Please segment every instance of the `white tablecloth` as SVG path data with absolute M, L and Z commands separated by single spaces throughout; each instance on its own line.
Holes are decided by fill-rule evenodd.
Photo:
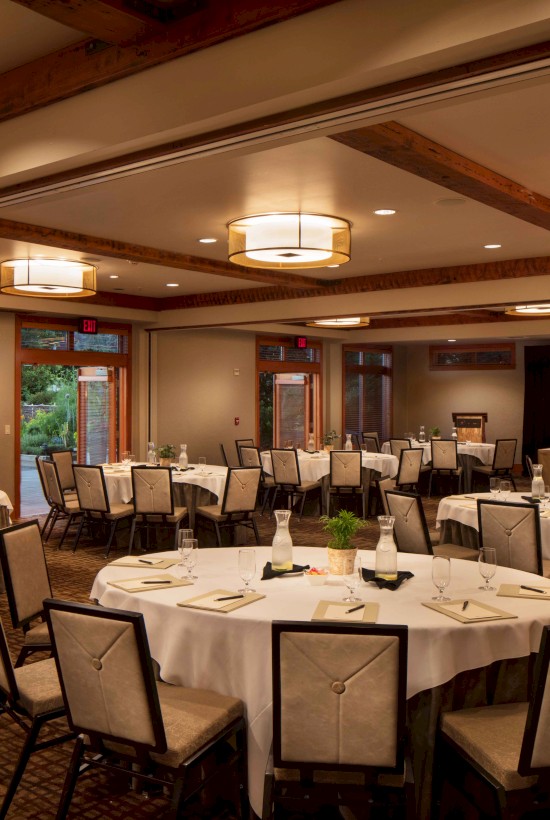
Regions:
M 421 443 L 415 440 L 411 442 L 412 448 L 423 448 L 422 464 L 425 465 L 431 462 L 431 446 L 430 442 Z M 391 449 L 390 442 L 388 441 L 381 444 L 381 452 L 385 454 L 391 454 Z
M 301 481 L 318 481 L 329 475 L 330 469 L 330 457 L 328 452 L 322 451 L 317 454 L 311 454 L 304 451 L 298 451 L 298 458 Z M 397 474 L 399 462 L 397 458 L 391 455 L 379 453 L 362 452 L 362 464 L 363 468 L 372 470 L 380 473 L 382 477 L 388 476 L 393 477 Z M 272 474 L 271 453 L 267 451 L 261 454 L 263 470 L 267 473 Z
M 491 493 L 477 493 L 466 499 L 457 499 L 450 496 L 441 499 L 438 509 L 436 527 L 441 528 L 443 522 L 449 519 L 459 522 L 463 526 L 469 527 L 479 532 L 478 523 L 476 498 L 491 499 Z M 544 558 L 550 558 L 550 511 L 541 509 L 541 528 L 542 554 Z M 510 492 L 507 503 L 525 503 L 525 499 L 521 496 L 528 494 L 517 492 Z M 466 539 L 463 539 L 464 544 Z
M 256 813 L 261 814 L 263 777 L 272 737 L 270 628 L 272 619 L 309 621 L 319 600 L 341 600 L 346 591 L 340 579 L 331 577 L 324 587 L 311 586 L 306 577 L 283 577 L 263 582 L 259 580 L 263 566 L 271 557 L 271 548 L 256 548 L 258 572 L 253 587 L 266 595 L 264 599 L 227 614 L 222 614 L 175 606 L 177 602 L 219 588 L 235 591 L 242 585 L 237 571 L 238 549 L 201 549 L 195 572 L 199 577 L 193 586 L 131 594 L 107 585 L 107 581 L 144 576 L 145 572 L 109 565 L 96 578 L 90 595 L 103 605 L 143 612 L 152 655 L 159 662 L 162 678 L 171 683 L 212 689 L 241 698 L 245 702 L 248 729 L 249 785 L 251 804 Z M 449 592 L 453 598 L 481 600 L 518 616 L 514 619 L 465 625 L 420 605 L 436 594 L 431 579 L 431 557 L 398 553 L 399 568 L 412 571 L 415 577 L 404 583 L 398 591 L 379 590 L 374 584 L 363 584 L 359 589 L 360 598 L 380 604 L 378 623 L 409 625 L 409 661 L 407 697 L 450 680 L 461 671 L 478 668 L 502 659 L 526 656 L 538 649 L 542 626 L 550 619 L 550 604 L 529 599 L 497 598 L 495 593 L 478 591 L 481 581 L 476 562 L 452 560 L 452 579 Z M 294 547 L 294 562 L 324 565 L 328 562 L 324 548 Z M 539 576 L 498 567 L 494 583 L 540 583 Z M 365 566 L 373 569 L 375 555 L 373 551 L 362 551 Z

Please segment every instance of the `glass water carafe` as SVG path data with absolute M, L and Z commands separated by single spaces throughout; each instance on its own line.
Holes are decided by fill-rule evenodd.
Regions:
M 308 452 L 313 453 L 315 450 L 315 440 L 314 435 L 315 434 L 311 433 L 309 435 L 307 448 Z
M 543 466 L 542 464 L 533 464 L 532 494 L 532 498 L 539 500 L 545 498 L 545 486 L 542 474 Z
M 180 469 L 187 469 L 188 465 L 187 444 L 180 444 L 180 453 L 178 461 Z
M 418 441 L 421 443 L 425 443 L 425 430 L 424 426 L 420 426 L 419 431 Z
M 277 527 L 272 543 L 272 568 L 275 570 L 292 570 L 293 566 L 292 545 L 292 539 L 289 530 L 289 521 L 291 514 L 291 510 L 275 510 L 274 513 L 276 519 Z
M 453 439 L 457 439 L 458 438 L 457 429 L 456 427 L 453 427 L 452 430 L 451 438 Z
M 380 528 L 380 534 L 378 543 L 376 547 L 375 566 L 375 577 L 387 580 L 397 580 L 397 550 L 393 535 L 393 531 L 395 516 L 378 516 L 378 520 Z
M 147 464 L 156 464 L 156 455 L 155 446 L 154 442 L 148 442 L 147 449 Z
M 344 447 L 345 451 L 349 451 L 353 450 L 353 446 L 351 434 L 346 434 L 346 439 Z

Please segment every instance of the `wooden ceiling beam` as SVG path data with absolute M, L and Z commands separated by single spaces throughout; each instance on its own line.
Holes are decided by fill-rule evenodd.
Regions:
M 101 0 L 31 0 L 12 0 L 18 4 L 59 23 L 85 33 L 98 40 L 113 44 L 121 44 L 148 35 L 162 31 L 164 27 L 162 23 L 140 14 L 122 3 L 115 4 Z
M 98 255 L 155 265 L 198 272 L 282 287 L 289 286 L 296 292 L 314 287 L 324 287 L 320 280 L 289 271 L 264 270 L 248 268 L 227 262 L 169 251 L 126 242 L 9 220 L 0 219 L 0 237 L 13 240 L 80 252 L 87 255 Z
M 550 199 L 467 158 L 417 133 L 396 122 L 388 122 L 333 135 L 330 139 L 401 169 L 500 211 L 550 231 Z
M 256 288 L 186 295 L 162 299 L 161 309 L 177 309 L 209 307 L 307 298 L 321 296 L 334 296 L 411 288 L 439 286 L 541 276 L 550 276 L 550 257 L 534 257 L 493 262 L 376 274 L 326 281 L 321 285 L 304 291 L 290 287 Z
M 159 35 L 137 37 L 124 46 L 111 45 L 98 38 L 83 40 L 9 71 L 0 76 L 0 121 L 23 114 L 194 52 L 342 0 L 287 0 L 267 3 L 263 0 L 234 0 L 229 4 L 211 0 L 198 3 L 198 9 L 187 17 L 165 26 Z

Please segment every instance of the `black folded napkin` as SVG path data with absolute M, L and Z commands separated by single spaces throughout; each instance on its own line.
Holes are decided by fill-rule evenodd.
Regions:
M 370 581 L 374 581 L 380 589 L 384 588 L 392 590 L 397 590 L 404 581 L 415 576 L 409 571 L 398 571 L 396 580 L 387 580 L 380 578 L 376 578 L 374 570 L 362 568 L 362 573 L 363 579 L 368 582 Z
M 292 570 L 273 570 L 271 562 L 267 562 L 263 570 L 262 580 L 266 580 L 281 576 L 286 574 L 293 573 L 297 573 L 302 572 L 310 568 L 310 565 L 297 565 L 293 564 Z
M 535 499 L 531 496 L 526 496 L 522 495 L 521 498 L 530 503 L 536 504 L 540 503 L 540 499 Z

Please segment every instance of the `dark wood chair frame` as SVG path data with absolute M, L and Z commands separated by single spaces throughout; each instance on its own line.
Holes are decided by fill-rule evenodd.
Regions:
M 101 466 L 97 466 L 82 464 L 75 464 L 74 467 L 83 467 L 99 471 L 101 478 L 101 482 L 107 509 L 103 510 L 88 508 L 82 508 L 80 498 L 77 491 L 79 506 L 82 510 L 83 514 L 79 527 L 74 539 L 72 551 L 75 552 L 77 548 L 84 526 L 87 526 L 90 532 L 95 527 L 99 526 L 109 532 L 105 550 L 105 557 L 107 558 L 110 552 L 114 536 L 119 524 L 123 521 L 127 521 L 130 529 L 131 527 L 130 516 L 109 521 L 106 516 L 111 513 L 110 503 L 103 469 Z
M 301 484 L 299 461 L 296 448 L 294 450 L 296 461 L 298 484 L 284 483 L 277 483 L 275 478 L 275 493 L 274 491 L 271 507 L 271 515 L 273 513 L 279 492 L 284 493 L 286 505 L 294 505 L 294 500 L 296 496 L 301 496 L 301 503 L 299 511 L 299 519 L 301 520 L 305 504 L 307 494 L 315 489 L 319 489 L 322 493 L 321 487 L 299 492 L 297 489 Z M 282 449 L 287 448 L 273 448 L 270 452 L 272 457 L 273 450 Z
M 359 449 L 358 454 L 360 466 L 358 483 L 341 486 L 333 485 L 332 480 L 333 470 L 332 465 L 334 455 L 341 452 L 350 452 L 346 451 L 331 450 L 329 454 L 330 459 L 329 482 L 328 509 L 326 514 L 330 515 L 331 498 L 350 499 L 361 499 L 362 507 L 362 517 L 367 518 L 367 504 L 366 497 L 368 494 L 368 488 L 363 486 L 362 471 L 362 455 Z M 359 489 L 363 489 L 362 493 L 354 492 Z
M 223 443 L 220 443 L 220 450 L 223 462 L 224 465 L 229 468 L 230 466 L 225 447 Z
M 141 531 L 145 531 L 146 537 L 146 550 L 148 550 L 150 545 L 150 535 L 151 531 L 156 532 L 157 529 L 175 529 L 174 544 L 174 549 L 177 545 L 177 533 L 180 527 L 172 523 L 168 522 L 167 517 L 174 515 L 175 509 L 171 467 L 164 467 L 157 466 L 146 468 L 151 471 L 164 470 L 169 476 L 171 511 L 167 513 L 161 513 L 153 511 L 144 512 L 136 509 L 136 513 L 132 521 L 129 544 L 129 554 L 132 553 L 134 537 L 137 532 L 141 539 Z M 132 490 L 134 500 L 136 496 L 134 476 L 134 470 L 143 468 L 139 466 L 131 466 Z M 141 521 L 137 520 L 141 516 Z
M 406 749 L 406 700 L 408 629 L 407 625 L 359 625 L 274 621 L 272 625 L 273 727 L 273 744 L 264 787 L 264 801 L 263 818 L 271 817 L 271 804 L 286 803 L 293 809 L 300 799 L 305 799 L 308 814 L 323 805 L 357 805 L 364 809 L 370 788 L 376 786 L 378 775 L 385 773 L 400 775 L 405 773 Z M 335 634 L 347 635 L 361 633 L 369 635 L 394 636 L 399 639 L 399 666 L 397 704 L 397 750 L 395 767 L 373 767 L 332 763 L 326 764 L 309 761 L 285 760 L 281 753 L 281 726 L 277 717 L 281 712 L 280 649 L 281 634 L 288 633 Z M 313 771 L 358 772 L 364 775 L 365 785 L 314 783 Z M 272 768 L 300 770 L 298 780 L 275 782 Z
M 537 563 L 538 567 L 537 571 L 539 575 L 543 576 L 542 541 L 541 534 L 540 515 L 538 505 L 527 502 L 510 504 L 491 499 L 481 499 L 477 498 L 477 505 L 478 526 L 479 540 L 479 548 L 483 549 L 483 539 L 482 516 L 481 512 L 483 507 L 513 507 L 514 509 L 524 509 L 533 511 L 535 513 L 534 518 L 535 537 L 536 541 Z
M 251 447 L 255 447 L 255 441 L 251 438 L 246 439 L 241 439 L 235 440 L 235 444 L 238 460 L 238 464 L 242 467 L 240 452 L 240 447 L 243 446 Z
M 148 706 L 153 719 L 155 739 L 154 746 L 147 746 L 112 735 L 94 733 L 89 727 L 81 727 L 74 723 L 66 693 L 61 666 L 56 655 L 56 662 L 69 726 L 78 736 L 62 790 L 57 816 L 57 820 L 62 820 L 67 816 L 78 777 L 89 766 L 120 773 L 152 785 L 167 787 L 172 793 L 171 810 L 166 816 L 176 820 L 184 803 L 197 794 L 219 773 L 215 765 L 198 787 L 195 782 L 187 785 L 190 773 L 200 767 L 220 743 L 224 742 L 224 765 L 238 766 L 243 785 L 246 786 L 246 731 L 244 719 L 235 720 L 179 767 L 180 775 L 174 779 L 166 775 L 167 771 L 175 772 L 151 761 L 149 751 L 162 754 L 167 750 L 166 738 L 143 615 L 139 613 L 56 600 L 46 599 L 44 604 L 55 647 L 55 636 L 52 629 L 50 612 L 54 610 L 90 614 L 92 610 L 94 617 L 116 619 L 132 626 L 136 639 Z M 126 754 L 120 749 L 109 751 L 104 744 L 104 739 L 133 748 L 134 754 Z M 244 787 L 241 791 L 241 809 L 243 817 L 247 816 L 248 802 Z M 228 759 L 228 745 L 235 739 L 237 751 L 232 749 Z M 87 765 L 82 766 L 83 758 Z
M 374 452 L 381 452 L 380 442 L 378 434 L 375 436 L 371 435 L 367 432 L 361 432 L 362 443 L 367 443 L 367 440 L 374 440 L 376 444 L 376 448 Z
M 385 490 L 386 498 L 390 495 L 395 495 L 414 499 L 418 508 L 426 543 L 426 554 L 433 556 L 434 553 L 432 544 L 430 538 L 429 531 L 420 494 L 412 492 L 407 492 L 395 489 L 395 490 Z M 406 552 L 406 550 L 401 550 L 399 543 L 398 535 L 396 530 L 394 530 L 394 536 L 398 550 L 401 551 Z
M 455 467 L 439 468 L 433 467 L 433 445 L 432 448 L 432 467 L 429 478 L 428 497 L 431 497 L 432 481 L 435 477 L 436 480 L 449 479 L 450 485 L 452 490 L 452 482 L 455 478 L 458 483 L 458 491 L 461 490 L 464 479 L 463 474 L 454 476 L 453 471 L 460 468 L 458 461 L 458 442 L 454 439 L 440 439 L 439 441 L 456 445 L 455 446 Z
M 491 473 L 478 473 L 488 479 L 493 476 L 510 480 L 510 481 L 515 492 L 516 490 L 516 486 L 513 474 L 513 464 L 511 468 L 495 468 L 495 463 L 498 453 L 498 446 L 500 441 L 515 441 L 516 443 L 514 453 L 514 459 L 517 448 L 517 439 L 495 439 L 495 448 Z M 472 485 L 474 485 L 475 474 L 477 471 L 474 465 L 472 469 Z
M 214 529 L 216 536 L 218 546 L 222 546 L 222 537 L 221 530 L 226 529 L 232 530 L 233 534 L 236 526 L 242 526 L 252 530 L 254 534 L 257 546 L 260 544 L 260 540 L 256 522 L 254 518 L 252 517 L 258 502 L 258 497 L 261 484 L 262 467 L 239 467 L 228 469 L 221 509 L 221 514 L 227 516 L 226 520 L 222 522 L 218 522 L 201 515 L 197 510 L 197 517 L 200 517 L 201 525 L 205 525 Z M 225 508 L 230 482 L 230 477 L 233 472 L 240 472 L 250 470 L 256 470 L 260 472 L 260 480 L 253 509 L 249 511 L 239 512 L 226 512 Z
M 403 487 L 409 487 L 416 491 L 417 487 L 420 482 L 420 477 L 422 469 L 423 448 L 403 448 L 400 453 L 398 471 L 396 477 L 396 486 L 400 488 Z M 404 457 L 404 453 L 410 453 L 411 450 L 420 454 L 420 460 L 417 481 L 413 482 L 400 483 L 399 478 L 401 474 L 402 464 Z
M 13 525 L 0 531 L 0 564 L 2 568 L 12 625 L 14 629 L 22 629 L 24 635 L 33 625 L 33 621 L 39 618 L 42 622 L 46 621 L 44 610 L 38 612 L 27 618 L 20 619 L 16 597 L 13 587 L 10 570 L 3 540 L 3 534 L 9 532 L 27 528 L 31 526 L 36 526 L 40 535 L 39 521 L 37 519 Z M 20 667 L 28 656 L 37 652 L 52 652 L 52 646 L 50 641 L 42 643 L 23 645 L 14 666 Z M 47 563 L 44 557 L 45 566 L 51 593 L 51 583 Z M 28 572 L 33 572 L 31 567 Z

